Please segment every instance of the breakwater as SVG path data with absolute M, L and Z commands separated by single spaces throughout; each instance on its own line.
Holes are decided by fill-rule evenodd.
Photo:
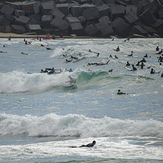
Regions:
M 163 37 L 163 7 L 162 9 L 163 1 L 161 0 L 74 0 L 76 1 L 68 0 L 44 0 L 40 1 L 19 1 L 17 2 L 7 1 L 0 3 L 0 32 L 8 33 L 12 32 L 13 33 L 22 34 L 26 33 L 39 34 L 49 34 L 70 36 L 73 35 L 82 36 L 101 37 L 105 38 L 113 36 L 122 37 Z

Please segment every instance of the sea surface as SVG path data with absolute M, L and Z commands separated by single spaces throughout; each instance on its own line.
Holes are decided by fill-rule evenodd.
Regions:
M 11 38 L 11 42 L 4 38 L 0 40 L 0 143 L 0 162 L 5 163 L 15 162 L 16 163 L 103 163 L 152 163 L 163 162 L 163 79 L 161 75 L 163 71 L 163 63 L 157 62 L 160 55 L 156 54 L 156 47 L 163 48 L 163 40 L 158 38 L 154 39 L 131 39 L 127 41 L 124 39 L 116 39 L 113 41 L 110 39 L 69 39 L 47 40 L 27 39 L 28 45 L 24 45 L 24 39 L 17 39 Z M 125 67 L 127 61 L 135 65 L 139 60 L 140 62 L 147 53 L 148 55 L 143 69 L 136 65 L 137 71 L 128 71 Z M 40 73 L 41 69 L 52 68 L 53 66 L 57 74 Z M 79 149 L 79 145 L 91 143 L 95 139 L 96 145 L 91 148 L 84 147 Z M 104 65 L 95 65 L 87 66 L 88 63 L 104 63 Z M 66 63 L 66 59 L 71 59 L 71 56 L 79 58 Z M 156 74 L 150 74 L 151 68 L 160 73 Z M 118 90 L 127 93 L 122 95 L 117 95 Z M 77 81 L 73 85 L 70 81 L 70 77 Z M 118 45 L 120 48 L 120 52 L 113 51 Z M 133 50 L 133 57 L 128 56 Z M 70 68 L 74 72 L 69 72 Z M 71 146 L 76 146 L 76 148 L 71 148 Z M 109 72 L 112 68 L 113 72 Z M 61 68 L 62 73 L 59 73 Z

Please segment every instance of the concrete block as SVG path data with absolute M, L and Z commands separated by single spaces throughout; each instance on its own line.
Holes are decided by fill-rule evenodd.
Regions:
M 151 27 L 158 28 L 161 26 L 163 26 L 163 20 L 161 19 L 157 19 L 156 22 L 155 21 L 152 25 L 151 23 Z
M 130 24 L 132 24 L 138 20 L 140 18 L 136 17 L 138 16 L 132 13 L 130 13 L 124 16 L 124 17 L 126 21 Z
M 100 17 L 104 16 L 108 16 L 109 15 L 110 7 L 109 7 L 105 4 L 101 6 L 97 6 L 97 8 L 99 12 Z
M 71 8 L 71 12 L 72 16 L 77 17 L 82 16 L 83 15 L 83 11 L 90 8 L 95 7 L 95 5 L 89 4 L 84 4 L 80 6 L 77 6 L 79 5 L 73 6 Z
M 39 12 L 40 3 L 38 2 L 28 2 L 22 5 L 23 12 L 24 11 L 25 11 L 25 15 L 27 16 L 35 14 L 38 14 Z
M 9 25 L 10 25 L 10 21 L 9 21 L 2 16 L 0 16 L 0 26 Z
M 57 8 L 65 15 L 68 15 L 69 13 L 69 4 L 67 3 L 63 3 L 61 4 L 57 4 L 56 7 Z
M 158 10 L 158 13 L 159 19 L 163 19 L 163 8 L 162 8 Z
M 22 34 L 27 32 L 27 30 L 21 25 L 11 25 L 13 32 L 18 34 Z
M 111 19 L 113 20 L 117 17 L 123 17 L 125 14 L 125 7 L 122 5 L 115 5 L 110 7 L 111 11 Z
M 78 18 L 74 17 L 67 17 L 66 20 L 69 24 L 72 23 L 80 23 L 80 20 Z
M 152 34 L 153 33 L 158 33 L 155 29 L 149 26 L 142 26 L 144 30 L 145 29 L 148 33 Z
M 80 21 L 82 23 L 86 22 L 86 17 L 84 16 L 79 16 L 78 18 Z
M 67 30 L 69 28 L 69 24 L 65 21 L 64 20 L 58 29 L 62 31 Z
M 28 28 L 29 32 L 33 32 L 40 33 L 41 31 L 41 26 L 38 24 L 28 24 Z
M 15 10 L 11 7 L 10 6 L 5 4 L 1 9 L 0 12 L 4 14 L 7 14 L 12 15 L 13 14 Z
M 47 28 L 50 24 L 50 23 L 53 19 L 52 15 L 43 15 L 41 18 L 41 24 L 42 28 Z
M 101 6 L 105 3 L 101 0 L 92 0 L 92 3 L 97 6 Z
M 92 24 L 88 26 L 83 30 L 90 36 L 96 35 L 96 34 L 99 30 Z
M 64 29 L 63 28 L 67 29 L 69 26 L 67 22 L 59 17 L 54 18 L 50 23 L 51 25 L 52 26 L 58 29 L 60 28 Z
M 83 16 L 85 16 L 87 20 L 91 20 L 99 18 L 100 14 L 99 16 L 99 12 L 97 8 L 96 7 L 92 7 L 92 8 L 87 9 L 83 11 Z
M 6 14 L 5 17 L 9 22 L 10 20 L 10 23 L 13 23 L 15 21 L 16 17 L 12 15 L 8 14 Z
M 133 29 L 131 30 L 132 34 L 137 34 L 144 35 L 148 34 L 148 32 L 140 26 L 138 25 L 133 26 Z
M 19 24 L 20 25 L 26 25 L 29 21 L 31 19 L 25 16 L 21 16 L 17 18 L 16 17 L 15 23 Z
M 149 9 L 147 9 L 147 10 L 143 12 L 140 16 L 140 19 L 147 25 L 149 25 L 155 22 L 156 21 L 156 17 L 151 13 Z
M 103 37 L 105 37 L 110 35 L 114 33 L 114 31 L 112 27 L 111 26 L 107 24 L 103 24 L 102 27 L 100 24 L 100 30 Z
M 65 17 L 65 16 L 59 9 L 55 7 L 56 8 L 53 8 L 50 12 L 51 16 L 52 14 L 54 18 L 56 17 L 60 17 L 61 19 Z
M 25 16 L 25 11 L 21 10 L 15 10 L 15 16 L 17 17 L 21 16 Z
M 130 26 L 125 20 L 119 17 L 118 17 L 113 21 L 112 21 L 111 25 L 115 32 L 119 34 L 124 36 L 128 35 L 131 27 Z
M 111 5 L 115 4 L 116 0 L 104 0 L 105 3 Z
M 83 30 L 83 25 L 82 27 L 81 23 L 71 23 L 70 26 L 73 32 L 74 31 L 78 31 Z
M 99 21 L 100 24 L 105 24 L 103 23 L 107 24 L 110 24 L 111 22 L 109 18 L 109 16 L 104 16 L 100 18 Z
M 133 5 L 127 5 L 126 8 L 126 15 L 130 14 L 131 13 L 137 15 L 137 6 Z
M 55 5 L 54 1 L 47 1 L 49 2 L 45 2 L 41 4 L 41 14 L 44 15 L 48 15 L 51 10 L 55 7 Z

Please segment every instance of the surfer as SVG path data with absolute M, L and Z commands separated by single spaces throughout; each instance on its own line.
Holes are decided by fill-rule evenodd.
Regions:
M 146 62 L 145 58 L 144 58 L 139 62 Z
M 107 72 L 112 72 L 114 70 L 112 69 L 111 69 Z
M 119 45 L 118 47 L 114 50 L 118 52 L 119 51 L 120 51 Z
M 126 66 L 130 66 L 130 62 L 129 64 L 128 60 Z
M 158 74 L 162 71 L 156 72 L 155 71 L 152 67 L 150 73 L 151 74 Z
M 93 141 L 93 142 L 86 145 L 82 145 L 78 147 L 93 147 L 96 143 L 96 141 Z
M 115 54 L 115 58 L 118 59 L 118 58 Z
M 148 57 L 148 54 L 147 54 L 143 57 Z
M 134 67 L 134 65 L 132 65 L 133 71 L 136 71 L 137 69 L 138 68 Z
M 163 73 L 162 72 L 161 77 L 163 77 Z
M 121 92 L 123 91 L 118 90 L 117 95 L 118 95 L 127 94 L 123 92 Z
M 160 56 L 158 60 L 158 62 L 163 62 L 163 57 Z
M 138 61 L 136 65 L 136 66 L 140 66 L 140 61 Z M 143 62 L 142 61 L 142 63 L 143 63 Z
M 133 52 L 132 50 L 130 55 L 127 56 L 133 56 Z
M 142 68 L 146 65 L 142 62 L 140 66 L 141 66 L 141 69 L 144 69 Z
M 112 55 L 110 55 L 110 58 L 112 58 Z
M 159 47 L 157 45 L 156 50 L 157 51 L 159 51 Z

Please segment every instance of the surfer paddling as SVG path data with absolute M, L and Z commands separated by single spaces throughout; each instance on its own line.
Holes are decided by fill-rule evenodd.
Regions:
M 93 142 L 88 144 L 79 146 L 80 149 L 82 147 L 93 147 L 96 143 L 95 139 Z M 68 146 L 71 148 L 78 148 L 77 146 Z

